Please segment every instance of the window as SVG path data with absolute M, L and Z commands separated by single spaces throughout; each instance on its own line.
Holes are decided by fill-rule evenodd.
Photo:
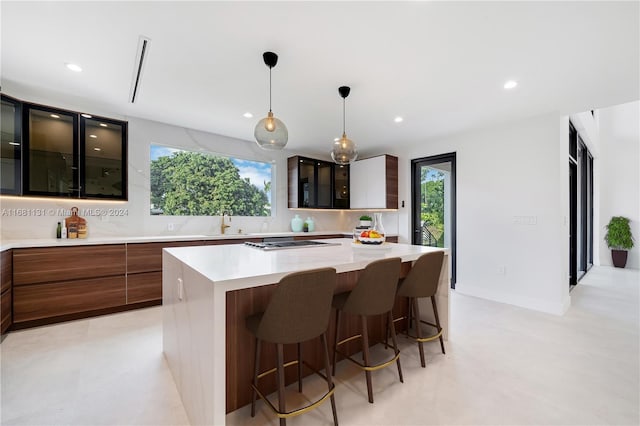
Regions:
M 196 215 L 216 215 L 226 213 L 237 216 L 270 216 L 272 212 L 271 205 L 272 196 L 273 166 L 269 163 L 234 158 L 203 152 L 194 152 L 158 145 L 151 145 L 150 153 L 151 215 L 191 216 Z

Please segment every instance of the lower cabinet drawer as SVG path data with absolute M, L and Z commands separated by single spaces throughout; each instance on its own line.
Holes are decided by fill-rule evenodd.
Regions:
M 10 288 L 0 296 L 0 311 L 1 315 L 0 324 L 0 334 L 4 334 L 9 327 L 12 323 L 12 302 L 11 300 L 12 296 L 12 292 Z
M 129 304 L 148 301 L 161 300 L 162 298 L 162 272 L 147 272 L 149 273 L 127 274 L 127 298 L 126 303 Z
M 124 305 L 126 301 L 126 275 L 119 276 L 30 285 L 14 287 L 14 323 L 40 319 Z

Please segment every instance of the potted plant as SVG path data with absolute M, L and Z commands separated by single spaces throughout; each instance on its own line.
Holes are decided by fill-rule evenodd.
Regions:
M 359 227 L 371 227 L 372 225 L 372 219 L 370 216 L 366 215 L 362 215 L 359 219 Z
M 633 236 L 632 236 L 628 218 L 618 216 L 620 217 L 612 217 L 607 226 L 606 224 L 607 231 L 605 238 L 607 245 L 611 250 L 613 263 L 615 267 L 624 268 L 626 265 L 628 250 L 632 248 L 634 244 Z

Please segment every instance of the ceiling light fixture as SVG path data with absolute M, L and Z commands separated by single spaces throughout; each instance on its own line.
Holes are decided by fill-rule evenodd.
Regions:
M 518 84 L 517 82 L 513 80 L 509 80 L 504 84 L 504 88 L 507 89 L 511 89 L 515 88 Z
M 288 140 L 288 132 L 286 127 L 282 121 L 274 117 L 271 107 L 271 69 L 276 66 L 278 59 L 278 55 L 272 52 L 263 52 L 263 58 L 264 62 L 269 68 L 269 110 L 268 115 L 257 123 L 254 132 L 254 136 L 258 144 L 262 149 L 277 150 L 284 148 Z
M 92 119 L 92 115 L 84 113 L 80 115 L 82 116 L 82 117 L 90 119 L 91 117 Z
M 246 112 L 242 115 L 246 118 L 253 118 L 253 114 L 249 112 Z
M 81 72 L 82 70 L 82 69 L 79 65 L 71 63 L 65 63 L 65 65 L 67 68 L 68 69 L 75 72 Z
M 107 128 L 105 127 L 108 127 L 108 125 L 104 123 L 100 123 L 99 126 Z
M 52 118 L 59 119 L 60 117 L 59 115 L 55 114 L 50 114 L 51 119 Z
M 394 122 L 396 123 L 400 123 L 403 122 L 403 118 L 399 116 L 398 116 L 394 118 Z
M 342 86 L 337 90 L 343 99 L 343 133 L 341 138 L 334 142 L 332 151 L 331 152 L 331 157 L 335 163 L 345 165 L 355 161 L 358 155 L 355 143 L 351 140 L 347 138 L 345 127 L 346 126 L 345 99 L 350 95 L 350 87 Z

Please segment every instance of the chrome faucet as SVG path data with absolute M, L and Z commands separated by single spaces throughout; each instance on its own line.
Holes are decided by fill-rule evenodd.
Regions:
M 231 226 L 227 224 L 225 224 L 224 219 L 225 214 L 224 210 L 221 214 L 221 223 L 220 228 L 221 234 L 225 234 L 225 230 Z M 229 213 L 229 222 L 231 222 L 231 216 Z

